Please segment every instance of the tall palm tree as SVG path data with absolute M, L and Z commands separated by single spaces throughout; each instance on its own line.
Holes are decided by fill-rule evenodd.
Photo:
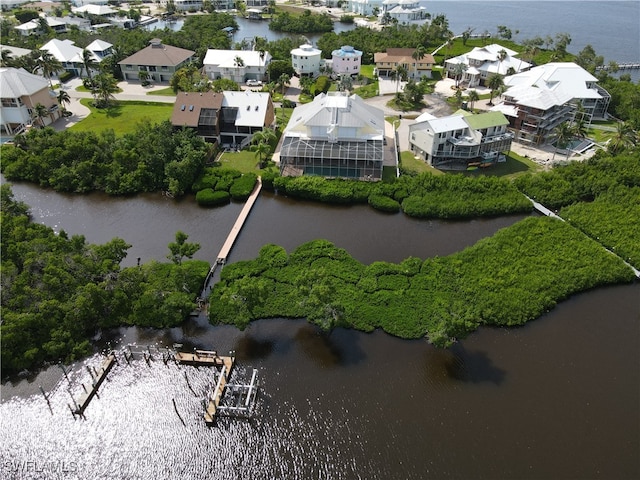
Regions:
M 52 85 L 51 76 L 64 69 L 60 61 L 55 58 L 50 52 L 46 51 L 41 51 L 41 54 L 37 61 L 37 65 L 41 72 L 44 77 L 48 79 L 51 87 Z
M 92 77 L 91 70 L 94 70 L 98 68 L 99 64 L 95 59 L 94 54 L 90 51 L 88 49 L 84 49 L 82 53 L 82 61 L 84 69 L 90 82 L 92 81 Z
M 454 66 L 453 71 L 455 78 L 455 88 L 458 89 L 460 80 L 461 80 L 462 76 L 466 71 L 468 67 L 465 63 L 458 63 Z
M 475 102 L 479 100 L 479 95 L 475 89 L 468 91 L 468 100 L 470 104 L 470 110 L 473 111 Z
M 499 64 L 498 73 L 501 73 L 501 68 L 502 62 L 506 59 L 508 55 L 506 51 L 507 50 L 501 49 L 498 53 L 498 58 Z
M 501 90 L 504 86 L 504 82 L 502 76 L 498 74 L 493 74 L 488 77 L 486 85 L 490 90 L 490 96 L 489 105 L 493 105 L 493 99 L 495 94 Z
M 414 71 L 416 75 L 418 71 L 418 62 L 424 58 L 426 54 L 426 51 L 424 47 L 425 46 L 419 45 L 414 51 L 412 54 L 412 58 L 414 59 Z
M 67 111 L 65 105 L 70 105 L 71 101 L 71 99 L 67 91 L 62 89 L 60 89 L 57 95 L 57 99 L 58 103 L 61 107 L 63 112 Z
M 241 67 L 242 68 L 244 66 L 244 62 L 242 58 L 240 56 L 236 56 L 234 59 L 234 65 L 237 69 L 236 79 L 240 78 L 239 77 L 239 73 Z M 242 82 L 237 82 L 240 83 Z
M 607 149 L 610 153 L 614 154 L 618 153 L 627 148 L 635 146 L 639 143 L 639 135 L 628 122 L 619 122 L 617 125 L 616 133 L 609 143 Z
M 117 81 L 111 74 L 106 73 L 102 73 L 93 78 L 95 87 L 93 93 L 95 99 L 96 105 L 102 108 L 109 106 L 110 102 L 114 97 L 114 93 L 118 90 Z
M 395 69 L 394 68 L 395 73 L 396 85 L 396 95 L 398 92 L 399 84 L 401 81 L 405 81 L 407 80 L 408 72 L 407 68 L 402 65 L 397 65 Z
M 276 139 L 276 135 L 271 129 L 267 128 L 263 128 L 262 130 L 255 133 L 254 134 L 251 140 L 252 145 L 251 150 L 253 150 L 258 158 L 261 166 L 262 167 L 264 159 L 271 153 L 271 143 Z
M 40 103 L 38 103 L 33 107 L 32 112 L 32 116 L 35 120 L 39 120 L 40 123 L 43 128 L 45 126 L 44 119 L 49 113 L 49 111 L 46 106 Z
M 285 92 L 286 87 L 290 80 L 290 76 L 288 74 L 284 73 L 283 72 L 278 79 L 278 83 L 281 87 L 283 96 Z
M 555 128 L 552 135 L 554 140 L 554 154 L 552 160 L 554 159 L 558 149 L 564 149 L 567 147 L 574 136 L 574 132 L 572 126 L 567 122 L 562 122 Z M 569 149 L 566 150 L 567 160 L 569 155 Z

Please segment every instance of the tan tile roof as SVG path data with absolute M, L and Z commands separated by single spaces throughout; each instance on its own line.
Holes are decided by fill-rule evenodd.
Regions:
M 159 44 L 150 45 L 119 62 L 120 65 L 138 65 L 161 66 L 176 66 L 193 56 L 196 52 L 169 45 Z
M 374 59 L 375 63 L 409 63 L 413 64 L 415 61 L 412 56 L 416 49 L 414 48 L 389 48 L 384 52 L 378 52 L 374 53 Z M 425 54 L 423 58 L 417 63 L 421 64 L 425 63 L 434 64 L 435 62 L 433 56 L 430 54 Z
M 197 127 L 201 109 L 206 108 L 221 110 L 223 98 L 223 94 L 209 91 L 202 93 L 192 92 L 188 93 L 184 92 L 179 92 L 176 98 L 173 111 L 171 118 L 172 125 L 177 126 Z

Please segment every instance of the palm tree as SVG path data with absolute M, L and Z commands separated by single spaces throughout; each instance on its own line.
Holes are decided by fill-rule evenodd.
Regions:
M 234 65 L 237 69 L 236 80 L 236 82 L 240 75 L 239 73 L 241 67 L 242 68 L 244 66 L 244 62 L 242 58 L 240 56 L 236 56 L 234 59 Z
M 39 120 L 40 123 L 43 128 L 45 126 L 44 121 L 44 117 L 46 117 L 49 113 L 49 109 L 48 111 L 47 107 L 40 103 L 38 103 L 33 107 L 32 112 L 32 116 L 35 120 Z
M 398 89 L 400 81 L 406 81 L 407 79 L 408 72 L 406 67 L 402 65 L 397 65 L 394 71 L 395 71 L 396 87 L 396 94 L 398 93 Z
M 479 100 L 479 95 L 475 89 L 468 91 L 468 100 L 470 103 L 470 110 L 473 111 L 475 102 Z
M 118 92 L 117 81 L 111 74 L 106 73 L 102 73 L 93 78 L 95 87 L 93 93 L 95 99 L 96 105 L 102 108 L 109 106 L 110 101 L 114 98 L 114 94 L 117 90 Z
M 637 145 L 639 140 L 638 132 L 634 130 L 630 123 L 626 122 L 619 122 L 617 125 L 616 133 L 609 143 L 607 149 L 610 153 L 614 154 L 618 153 L 627 148 Z
M 7 49 L 2 49 L 1 52 L 0 66 L 3 67 L 9 67 L 13 66 L 14 59 L 11 52 Z
M 499 64 L 498 73 L 500 73 L 502 62 L 506 59 L 508 55 L 506 51 L 507 50 L 501 49 L 498 53 L 498 58 Z
M 416 75 L 418 71 L 418 62 L 424 58 L 426 54 L 426 51 L 424 47 L 425 46 L 419 45 L 412 54 L 412 58 L 414 59 L 414 71 Z
M 42 51 L 40 56 L 37 61 L 37 65 L 40 70 L 44 76 L 48 79 L 51 87 L 52 87 L 51 76 L 64 69 L 60 61 L 55 58 L 50 52 L 46 51 Z
M 554 159 L 558 149 L 565 149 L 573 138 L 574 136 L 574 132 L 572 126 L 567 122 L 562 122 L 555 128 L 553 132 L 554 146 L 554 154 L 552 160 Z M 569 149 L 566 150 L 567 160 L 569 155 Z
M 490 96 L 489 105 L 493 105 L 492 101 L 496 92 L 500 91 L 504 86 L 504 82 L 502 76 L 498 74 L 493 74 L 488 77 L 486 85 L 490 90 Z
M 468 67 L 465 63 L 458 63 L 454 66 L 453 71 L 455 78 L 455 88 L 458 89 L 460 80 L 461 80 L 462 76 L 466 71 Z
M 57 95 L 57 100 L 63 112 L 66 112 L 66 108 L 65 105 L 70 105 L 71 101 L 70 97 L 67 91 L 65 90 L 60 89 Z
M 84 49 L 82 53 L 82 61 L 84 69 L 90 82 L 92 81 L 91 69 L 95 69 L 94 70 L 98 68 L 99 64 L 95 59 L 93 52 L 89 51 L 88 49 Z
M 278 83 L 281 87 L 283 96 L 285 93 L 285 89 L 290 80 L 290 76 L 288 74 L 284 73 L 283 72 L 278 79 Z

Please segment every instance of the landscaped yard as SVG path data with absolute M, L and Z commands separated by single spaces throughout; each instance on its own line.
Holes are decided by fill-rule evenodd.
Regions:
M 112 107 L 104 109 L 98 109 L 92 106 L 93 99 L 82 99 L 80 102 L 91 110 L 91 114 L 78 123 L 69 128 L 73 131 L 98 131 L 112 129 L 115 133 L 119 135 L 133 131 L 138 123 L 143 122 L 149 122 L 156 123 L 170 119 L 174 105 L 170 103 L 138 102 L 136 101 L 127 102 L 123 101 L 116 102 Z
M 409 151 L 402 151 L 400 154 L 400 162 L 404 170 L 412 172 L 420 173 L 425 172 L 429 172 L 435 175 L 442 175 L 443 172 L 432 167 L 427 164 L 427 163 L 420 159 L 416 159 L 413 153 Z

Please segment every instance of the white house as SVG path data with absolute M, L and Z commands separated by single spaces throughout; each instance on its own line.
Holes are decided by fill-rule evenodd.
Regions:
M 272 58 L 268 52 L 237 50 L 226 50 L 208 49 L 203 62 L 204 71 L 211 80 L 222 78 L 226 78 L 241 84 L 249 80 L 255 80 L 266 81 L 266 76 L 267 68 Z
M 44 19 L 49 27 L 56 33 L 64 33 L 68 29 L 65 22 L 53 17 L 39 17 L 41 18 L 31 20 L 15 27 L 14 28 L 19 31 L 22 36 L 26 36 L 43 33 L 41 26 L 41 20 Z
M 34 107 L 39 104 L 45 106 L 48 114 L 36 121 L 41 122 L 46 126 L 50 124 L 62 115 L 54 93 L 50 90 L 48 81 L 43 77 L 29 73 L 25 69 L 7 68 L 0 68 L 0 96 L 1 100 L 0 111 L 0 132 L 4 134 L 13 135 L 23 132 L 27 126 L 34 122 Z
M 342 46 L 341 48 L 332 51 L 332 69 L 334 73 L 339 74 L 358 75 L 360 71 L 362 55 L 362 51 L 357 50 L 350 46 Z
M 379 15 L 384 18 L 388 13 L 388 17 L 395 20 L 400 24 L 421 21 L 427 18 L 428 13 L 423 1 L 419 0 L 384 0 L 382 3 L 382 10 Z
M 361 15 L 366 16 L 374 15 L 374 10 L 378 13 L 382 11 L 383 4 L 383 0 L 348 0 L 345 10 L 351 12 Z
M 272 125 L 275 119 L 275 113 L 270 93 L 266 92 L 240 91 L 224 91 L 223 96 L 220 123 L 220 145 L 236 145 L 242 148 L 250 143 L 254 133 Z
M 437 118 L 430 114 L 426 113 L 418 117 L 413 124 L 409 125 L 409 141 L 411 151 L 430 165 L 437 168 L 463 170 L 472 167 L 486 167 L 494 164 L 503 158 L 502 152 L 509 151 L 514 135 L 508 131 L 509 121 L 501 112 L 490 112 L 479 114 L 472 114 L 461 110 L 453 115 Z
M 40 50 L 47 51 L 60 62 L 65 70 L 79 76 L 86 75 L 83 59 L 83 55 L 84 49 L 75 46 L 75 42 L 68 40 L 61 40 L 54 38 L 41 47 Z M 95 62 L 100 63 L 104 57 L 111 53 L 112 45 L 106 42 L 100 40 L 96 40 L 86 48 L 92 53 L 92 57 Z M 93 68 L 91 73 L 98 73 Z
M 532 65 L 516 57 L 518 53 L 514 51 L 497 44 L 493 44 L 483 47 L 475 47 L 472 51 L 452 58 L 445 61 L 445 70 L 448 78 L 454 78 L 459 75 L 456 72 L 457 66 L 461 63 L 463 72 L 458 80 L 463 84 L 472 87 L 483 85 L 489 76 L 493 74 L 499 74 L 503 76 L 509 75 L 509 72 L 517 73 L 529 69 Z
M 579 104 L 582 106 L 584 118 L 588 123 L 594 118 L 604 118 L 611 98 L 608 92 L 596 84 L 597 79 L 581 67 L 572 62 L 555 62 L 536 67 L 530 70 L 505 79 L 506 92 L 502 96 L 502 102 L 491 109 L 501 111 L 509 118 L 511 127 L 516 133 L 516 140 L 526 143 L 544 144 L 552 139 L 555 128 L 561 123 L 573 120 Z
M 366 103 L 355 94 L 350 96 L 343 92 L 332 92 L 317 95 L 312 102 L 296 107 L 283 133 L 280 154 L 280 168 L 282 176 L 317 175 L 334 178 L 338 177 L 368 180 L 381 180 L 384 157 L 384 146 L 385 123 L 383 111 Z
M 298 77 L 304 75 L 309 76 L 314 76 L 320 73 L 321 57 L 322 51 L 309 44 L 304 44 L 297 48 L 291 50 L 292 65 Z

